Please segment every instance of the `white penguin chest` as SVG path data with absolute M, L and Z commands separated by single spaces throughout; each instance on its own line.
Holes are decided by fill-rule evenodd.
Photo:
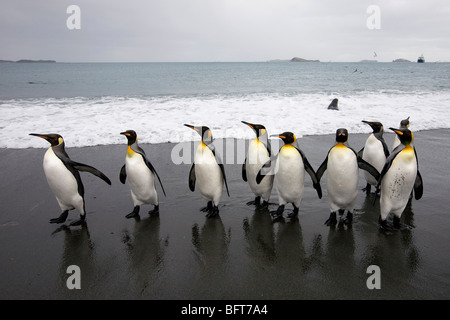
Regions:
M 327 182 L 332 183 L 336 185 L 336 187 L 348 188 L 350 185 L 352 189 L 357 186 L 356 185 L 358 181 L 358 166 L 356 156 L 353 151 L 348 148 L 344 147 L 334 147 L 330 152 L 328 156 L 327 171 L 328 169 L 327 178 Z
M 194 160 L 195 166 L 195 173 L 198 187 L 200 192 L 203 196 L 209 200 L 213 200 L 217 204 L 220 198 L 222 192 L 223 186 L 223 179 L 222 172 L 216 160 L 215 156 L 211 150 L 207 146 L 202 143 L 198 145 Z
M 291 185 L 292 184 L 303 184 L 304 180 L 304 169 L 303 160 L 299 152 L 293 147 L 288 145 L 284 145 L 279 152 L 275 176 L 277 180 L 283 184 Z
M 372 133 L 367 140 L 364 149 L 362 158 L 366 161 L 373 165 L 380 173 L 386 161 L 386 158 L 382 142 L 376 138 Z
M 392 199 L 404 199 L 408 198 L 413 188 L 417 173 L 417 163 L 413 149 L 409 150 L 404 150 L 398 155 L 394 159 L 388 171 L 383 178 L 382 183 L 382 194 L 389 196 Z
M 263 165 L 270 159 L 269 154 L 266 148 L 263 143 L 262 143 L 255 138 L 250 144 L 248 153 L 246 161 L 246 166 L 247 174 L 255 179 L 257 174 Z
M 133 185 L 142 186 L 148 184 L 153 184 L 153 174 L 147 166 L 143 158 L 140 154 L 134 153 L 130 155 L 127 155 L 125 163 L 126 165 L 126 171 L 130 184 Z
M 50 147 L 46 152 L 44 156 L 43 165 L 44 171 L 49 185 L 57 197 L 64 193 L 66 191 L 70 191 L 77 192 L 78 186 L 77 182 L 75 178 L 71 172 L 67 169 L 63 162 L 59 159 Z

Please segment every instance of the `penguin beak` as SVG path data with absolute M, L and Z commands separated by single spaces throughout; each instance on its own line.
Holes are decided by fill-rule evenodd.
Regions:
M 124 135 L 127 137 L 128 137 L 131 135 L 127 132 L 122 132 L 119 134 Z
M 397 129 L 393 128 L 388 128 L 393 131 L 397 134 L 401 136 L 403 135 L 403 132 Z
M 277 137 L 282 139 L 286 139 L 286 137 L 280 134 L 274 134 L 270 136 L 273 137 Z
M 249 123 L 245 121 L 240 121 L 245 124 L 251 128 L 254 129 L 254 124 Z
M 371 126 L 372 128 L 373 123 L 369 121 L 362 120 L 362 122 L 367 124 Z
M 187 127 L 188 127 L 194 130 L 200 134 L 201 134 L 199 129 L 192 125 L 186 124 L 183 125 Z
M 28 135 L 35 136 L 36 136 L 44 139 L 48 141 L 49 139 L 48 135 L 42 134 L 31 133 Z

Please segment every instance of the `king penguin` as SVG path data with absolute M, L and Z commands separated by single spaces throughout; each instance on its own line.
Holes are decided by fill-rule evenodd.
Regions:
M 328 169 L 327 176 L 327 188 L 328 200 L 330 208 L 330 218 L 324 223 L 329 226 L 335 226 L 337 223 L 337 211 L 342 216 L 347 209 L 347 214 L 343 224 L 350 225 L 353 220 L 353 213 L 357 195 L 357 189 L 359 178 L 359 172 L 358 168 L 368 171 L 375 179 L 379 179 L 379 172 L 371 165 L 358 156 L 355 150 L 348 146 L 348 130 L 344 128 L 339 128 L 336 132 L 336 143 L 329 151 L 325 159 L 317 171 L 317 178 L 320 180 L 325 171 Z
M 413 134 L 409 129 L 405 128 L 398 129 L 390 128 L 396 133 L 399 138 L 401 143 L 392 153 L 387 160 L 381 172 L 377 185 L 377 190 L 381 190 L 380 197 L 380 217 L 379 221 L 380 225 L 383 229 L 390 229 L 387 223 L 387 218 L 390 212 L 394 214 L 393 222 L 394 228 L 400 228 L 400 218 L 409 200 L 412 188 L 414 191 L 415 199 L 418 200 L 423 196 L 423 183 L 421 175 L 418 168 L 418 160 L 416 150 L 411 144 L 413 140 Z
M 285 132 L 281 134 L 271 135 L 273 137 L 277 137 L 283 140 L 284 144 L 280 149 L 277 157 L 276 164 L 269 173 L 264 174 L 265 165 L 258 173 L 257 178 L 257 184 L 261 182 L 267 174 L 271 174 L 275 169 L 275 180 L 279 203 L 279 208 L 275 211 L 271 211 L 273 222 L 281 218 L 286 204 L 291 202 L 294 207 L 294 211 L 287 216 L 291 218 L 297 217 L 304 190 L 305 171 L 310 175 L 313 185 L 317 192 L 319 198 L 323 197 L 319 181 L 315 172 L 309 163 L 305 155 L 299 148 L 295 135 L 291 132 Z
M 268 137 L 267 129 L 261 124 L 254 124 L 243 121 L 240 121 L 253 129 L 257 137 L 251 141 L 249 147 L 248 152 L 242 167 L 242 179 L 247 182 L 255 196 L 255 200 L 247 203 L 247 205 L 253 205 L 260 206 L 260 200 L 263 199 L 262 207 L 268 206 L 271 192 L 273 185 L 274 176 L 272 175 L 266 176 L 260 183 L 256 183 L 256 177 L 260 169 L 270 160 L 271 154 L 271 146 Z
M 405 129 L 403 128 L 409 129 L 409 119 L 410 117 L 407 118 L 402 120 L 401 119 L 400 125 L 400 129 Z M 401 144 L 400 139 L 399 140 L 397 133 L 394 138 L 393 144 L 392 146 L 392 150 L 394 150 L 397 146 Z
M 62 223 L 66 221 L 69 210 L 77 209 L 80 214 L 80 219 L 72 222 L 69 226 L 75 226 L 80 225 L 85 222 L 86 218 L 84 191 L 84 187 L 79 172 L 80 171 L 88 172 L 104 180 L 107 184 L 112 185 L 108 177 L 94 167 L 71 160 L 65 150 L 65 143 L 63 137 L 58 134 L 41 134 L 31 133 L 30 135 L 39 137 L 48 141 L 51 145 L 44 155 L 43 164 L 44 171 L 47 181 L 57 200 L 62 212 L 58 218 L 51 219 L 49 223 Z
M 159 214 L 159 205 L 157 192 L 155 186 L 155 176 L 157 177 L 164 195 L 167 196 L 158 174 L 146 155 L 143 149 L 139 147 L 137 140 L 137 133 L 133 130 L 128 130 L 119 134 L 125 135 L 128 141 L 128 145 L 125 163 L 121 169 L 119 177 L 122 184 L 125 184 L 126 179 L 128 176 L 128 181 L 131 191 L 134 207 L 132 212 L 126 215 L 126 218 L 130 218 L 139 216 L 140 206 L 144 204 L 150 204 L 154 205 L 154 209 L 148 212 L 150 214 Z
M 372 122 L 363 120 L 362 122 L 370 125 L 373 131 L 369 136 L 366 141 L 365 146 L 359 151 L 358 155 L 364 160 L 369 163 L 379 171 L 380 173 L 386 161 L 386 160 L 389 155 L 389 151 L 383 137 L 383 133 L 384 131 L 382 123 L 378 122 Z M 371 185 L 375 186 L 377 182 L 372 175 L 367 172 L 364 172 L 364 175 L 367 182 L 366 186 L 363 190 L 369 195 L 371 190 Z
M 197 183 L 200 193 L 207 202 L 207 206 L 200 211 L 208 212 L 207 217 L 215 217 L 219 212 L 218 206 L 222 196 L 223 184 L 226 186 L 228 196 L 229 196 L 229 192 L 223 163 L 216 154 L 211 130 L 205 126 L 195 126 L 187 124 L 184 125 L 194 130 L 200 135 L 202 140 L 198 145 L 194 158 L 194 162 L 189 173 L 189 187 L 192 192 L 195 190 L 195 184 Z

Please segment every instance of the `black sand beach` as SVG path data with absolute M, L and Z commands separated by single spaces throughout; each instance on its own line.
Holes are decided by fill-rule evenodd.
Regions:
M 187 181 L 190 165 L 175 165 L 170 161 L 173 144 L 141 144 L 160 175 L 168 196 L 163 196 L 158 185 L 160 200 L 160 216 L 148 216 L 151 206 L 142 207 L 140 220 L 124 219 L 133 206 L 128 185 L 119 183 L 119 171 L 124 162 L 126 144 L 120 145 L 74 148 L 66 141 L 67 152 L 74 160 L 92 165 L 106 174 L 113 182 L 112 187 L 90 174 L 81 173 L 86 192 L 87 226 L 69 228 L 48 223 L 49 219 L 60 215 L 59 207 L 46 181 L 42 167 L 45 149 L 0 149 L 1 182 L 0 187 L 0 299 L 284 299 L 450 299 L 450 219 L 448 194 L 450 129 L 416 132 L 414 143 L 418 153 L 420 169 L 424 182 L 424 195 L 420 201 L 413 200 L 402 216 L 402 222 L 414 227 L 386 233 L 378 229 L 379 201 L 373 206 L 373 196 L 366 197 L 363 191 L 359 192 L 353 226 L 349 228 L 342 226 L 331 229 L 323 224 L 329 214 L 325 178 L 321 182 L 325 196 L 319 200 L 308 176 L 298 219 L 272 223 L 267 210 L 257 210 L 245 203 L 254 198 L 248 185 L 241 179 L 241 164 L 225 164 L 231 197 L 223 195 L 218 218 L 207 219 L 199 210 L 205 203 L 198 191 L 191 193 Z M 300 137 L 299 144 L 316 171 L 334 142 L 334 135 Z M 68 265 L 78 265 L 81 271 L 81 290 L 69 290 L 66 285 Z M 366 269 L 371 265 L 378 265 L 381 271 L 381 289 L 368 289 L 366 283 L 369 276 Z M 357 152 L 364 144 L 367 134 L 351 134 L 348 142 Z M 78 218 L 78 211 L 70 211 L 68 223 Z M 390 146 L 395 136 L 391 133 L 385 133 L 386 142 Z M 277 203 L 275 187 L 270 201 Z M 366 185 L 360 173 L 360 190 Z

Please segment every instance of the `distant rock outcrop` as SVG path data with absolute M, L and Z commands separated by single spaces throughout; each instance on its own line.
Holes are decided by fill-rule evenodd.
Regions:
M 398 59 L 396 59 L 391 62 L 412 62 L 406 59 L 400 58 Z
M 290 62 L 321 62 L 318 60 L 309 60 L 297 57 L 295 57 L 291 59 Z
M 23 59 L 21 60 L 14 61 L 10 60 L 0 60 L 0 63 L 56 63 L 56 61 L 54 60 L 33 60 Z
M 16 63 L 56 63 L 56 61 L 52 60 L 33 60 L 24 59 L 16 61 Z

